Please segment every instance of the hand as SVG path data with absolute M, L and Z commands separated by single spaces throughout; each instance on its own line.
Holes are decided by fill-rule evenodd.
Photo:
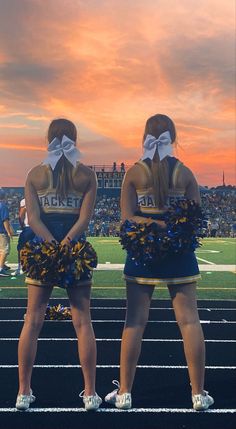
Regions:
M 167 225 L 166 224 L 164 221 L 159 220 L 155 220 L 155 223 L 157 223 L 157 225 L 163 229 L 165 229 Z
M 14 230 L 12 226 L 10 224 L 9 233 L 8 231 L 8 236 L 11 238 L 13 238 L 14 234 Z
M 71 242 L 71 238 L 67 236 L 61 241 L 61 245 L 63 246 L 64 245 L 69 246 Z
M 51 235 L 49 236 L 44 237 L 44 239 L 45 241 L 51 243 L 52 242 L 56 243 L 54 242 L 58 243 L 58 241 Z

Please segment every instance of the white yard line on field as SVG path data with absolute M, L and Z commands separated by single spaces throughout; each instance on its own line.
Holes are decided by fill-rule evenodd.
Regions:
M 212 262 L 204 259 L 197 256 L 197 259 L 201 261 L 205 262 L 210 265 L 214 265 L 216 264 Z
M 204 259 L 197 256 L 197 259 L 201 261 L 207 263 L 205 264 L 200 264 L 199 267 L 200 271 L 204 272 L 205 271 L 209 271 L 209 265 L 212 265 L 211 270 L 214 271 L 222 271 L 235 272 L 236 270 L 236 265 L 232 264 L 216 264 L 210 261 Z M 124 267 L 124 264 L 114 264 L 111 263 L 107 264 L 98 264 L 98 265 L 95 271 L 123 271 Z M 10 264 L 8 265 L 12 268 L 16 268 L 16 264 Z

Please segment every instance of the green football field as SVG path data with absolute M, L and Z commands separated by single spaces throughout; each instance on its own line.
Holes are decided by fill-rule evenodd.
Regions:
M 197 250 L 196 255 L 199 261 L 202 278 L 198 283 L 198 298 L 203 299 L 236 299 L 236 280 L 234 263 L 236 259 L 236 240 L 232 238 L 209 238 L 203 240 L 203 245 Z M 125 253 L 120 246 L 118 238 L 114 237 L 92 237 L 88 239 L 97 251 L 99 264 L 105 264 L 102 270 L 96 270 L 94 273 L 94 283 L 92 297 L 125 297 L 125 285 L 122 276 L 122 270 L 119 264 L 123 264 L 125 259 Z M 27 289 L 24 283 L 24 276 L 10 277 L 12 278 L 0 278 L 0 297 L 23 297 L 27 295 Z M 15 237 L 12 242 L 11 253 L 8 258 L 8 263 L 13 264 L 17 264 L 17 252 L 16 250 L 17 238 Z M 155 288 L 154 297 L 167 298 L 169 297 L 167 288 L 164 284 Z M 66 291 L 58 288 L 54 288 L 53 296 L 66 296 Z M 205 267 L 201 271 L 201 265 Z

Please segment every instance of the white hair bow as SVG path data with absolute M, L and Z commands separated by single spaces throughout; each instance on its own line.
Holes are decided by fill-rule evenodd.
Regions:
M 69 138 L 65 135 L 64 134 L 61 140 L 60 139 L 56 137 L 52 140 L 48 146 L 48 154 L 47 158 L 43 161 L 43 165 L 48 164 L 51 166 L 52 170 L 54 170 L 56 165 L 63 154 L 75 168 L 77 160 L 81 157 L 81 155 L 80 151 L 76 148 L 75 143 L 74 141 Z
M 171 138 L 170 133 L 171 132 L 167 131 L 163 133 L 157 138 L 149 134 L 146 137 L 143 145 L 144 149 L 144 152 L 142 157 L 141 158 L 142 160 L 148 158 L 152 160 L 154 157 L 157 148 L 160 160 L 164 159 L 167 156 L 172 156 L 172 142 Z

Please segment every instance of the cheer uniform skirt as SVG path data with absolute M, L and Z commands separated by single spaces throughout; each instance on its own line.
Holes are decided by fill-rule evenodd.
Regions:
M 27 242 L 34 239 L 35 235 L 35 234 L 30 227 L 26 226 L 28 227 L 23 227 L 23 228 L 20 234 L 18 239 L 17 250 L 18 252 L 25 246 L 26 242 Z
M 42 221 L 51 233 L 55 239 L 59 242 L 63 240 L 72 227 L 78 219 L 78 215 L 70 214 L 66 214 L 48 213 L 50 214 L 41 213 L 41 219 Z M 80 279 L 76 280 L 76 284 L 72 286 L 85 285 L 92 285 L 92 275 L 93 275 L 92 271 L 81 274 Z M 53 286 L 48 284 L 48 285 L 44 283 L 39 280 L 33 279 L 27 276 L 25 282 L 28 284 L 39 286 Z M 72 241 L 79 241 L 79 239 L 85 239 L 85 234 L 81 235 Z M 37 242 L 39 238 L 37 236 L 33 239 Z
M 161 283 L 174 284 L 185 284 L 194 282 L 201 277 L 196 257 L 194 252 L 186 252 L 181 254 L 172 254 L 168 255 L 163 258 L 158 258 L 150 263 L 147 264 L 142 262 L 136 261 L 132 256 L 128 255 L 127 256 L 124 269 L 124 277 L 127 282 L 140 284 L 151 285 L 155 286 Z M 137 213 L 138 216 L 146 217 L 156 219 L 163 220 L 162 215 L 158 214 L 154 215 Z

